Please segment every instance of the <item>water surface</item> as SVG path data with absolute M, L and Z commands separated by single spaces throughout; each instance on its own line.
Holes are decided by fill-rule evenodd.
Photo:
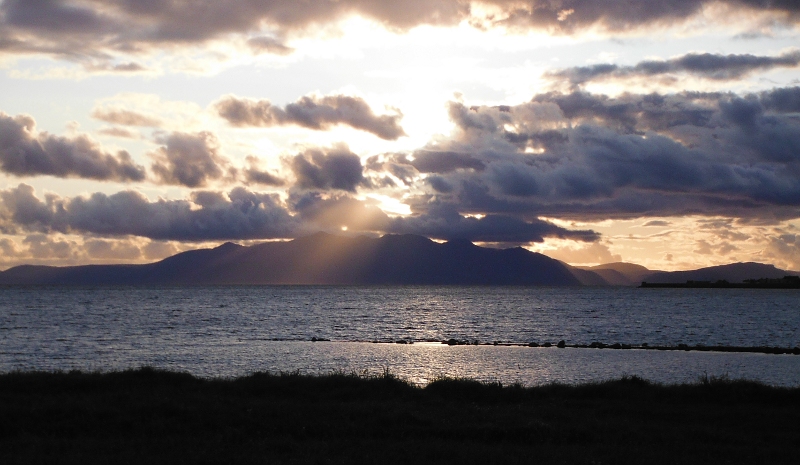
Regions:
M 117 369 L 150 365 L 186 371 L 205 376 L 236 376 L 255 371 L 297 371 L 312 373 L 389 370 L 421 383 L 442 374 L 528 384 L 553 381 L 576 382 L 611 378 L 634 374 L 658 381 L 691 381 L 704 374 L 751 378 L 782 385 L 800 384 L 800 357 L 753 354 L 736 354 L 476 346 L 445 346 L 424 342 L 454 339 L 483 343 L 567 342 L 571 344 L 610 343 L 664 345 L 688 344 L 792 347 L 800 345 L 800 290 L 684 289 L 400 286 L 394 287 L 234 286 L 230 287 L 123 288 L 5 288 L 0 291 L 0 372 L 16 369 Z M 332 342 L 309 342 L 313 339 L 327 339 Z M 410 345 L 398 345 L 396 341 L 414 342 Z

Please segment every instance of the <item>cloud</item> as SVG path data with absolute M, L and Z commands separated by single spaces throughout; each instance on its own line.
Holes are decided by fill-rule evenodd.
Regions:
M 89 239 L 84 241 L 83 245 L 86 253 L 91 259 L 99 259 L 104 261 L 111 260 L 133 260 L 140 259 L 142 255 L 141 249 L 135 244 L 128 241 L 124 241 L 100 239 Z
M 672 225 L 672 223 L 668 221 L 660 220 L 650 220 L 641 225 L 644 227 L 666 227 Z
M 612 254 L 607 244 L 598 241 L 594 243 L 568 246 L 559 248 L 554 250 L 548 250 L 543 252 L 546 256 L 571 264 L 591 264 L 589 265 L 622 262 L 622 257 L 618 254 Z
M 319 190 L 337 189 L 351 192 L 355 192 L 357 186 L 365 182 L 360 158 L 343 145 L 326 150 L 315 148 L 310 149 L 289 159 L 288 163 L 296 179 L 296 186 L 302 189 Z
M 306 192 L 301 194 L 290 195 L 289 202 L 292 208 L 310 229 L 321 229 L 336 232 L 344 230 L 355 232 L 385 232 L 390 222 L 389 217 L 379 208 L 375 205 L 367 202 L 355 199 L 346 194 L 323 195 L 318 192 Z
M 795 271 L 800 270 L 800 235 L 789 233 L 785 233 L 767 238 L 768 242 L 763 254 L 764 258 L 775 264 L 775 266 L 782 269 Z
M 263 239 L 293 237 L 301 230 L 298 223 L 281 204 L 277 195 L 256 193 L 241 187 L 234 188 L 226 194 L 208 191 L 195 192 L 191 199 L 150 201 L 141 193 L 134 191 L 124 191 L 109 195 L 102 193 L 66 198 L 51 194 L 41 200 L 36 197 L 32 187 L 21 184 L 17 187 L 0 191 L 0 231 L 6 233 L 33 232 L 45 234 L 60 233 L 89 234 L 99 236 L 138 236 L 158 240 L 197 241 L 243 239 Z
M 151 241 L 142 248 L 142 253 L 145 259 L 149 261 L 158 260 L 174 255 L 182 251 L 174 242 L 158 241 Z
M 247 169 L 243 170 L 244 178 L 244 182 L 248 184 L 257 184 L 271 186 L 281 186 L 285 185 L 286 181 L 277 175 L 260 169 L 258 168 L 259 161 L 257 157 L 249 156 L 245 158 L 249 165 Z
M 694 215 L 777 220 L 800 217 L 800 122 L 797 118 L 800 88 L 785 88 L 751 94 L 685 92 L 671 95 L 647 94 L 624 94 L 615 98 L 583 92 L 538 94 L 525 104 L 502 107 L 470 107 L 452 102 L 450 114 L 457 128 L 448 138 L 437 139 L 429 152 L 439 163 L 435 169 L 398 155 L 384 158 L 383 166 L 390 162 L 437 174 L 418 186 L 428 191 L 409 199 L 414 213 L 423 214 L 436 205 L 445 204 L 464 214 L 509 215 L 522 218 L 551 217 L 586 219 L 602 219 Z
M 699 255 L 724 256 L 733 252 L 740 249 L 734 245 L 727 242 L 711 243 L 703 239 L 694 241 L 697 248 L 692 252 Z
M 442 204 L 429 209 L 424 214 L 393 219 L 387 231 L 402 234 L 417 234 L 444 240 L 463 240 L 483 242 L 524 244 L 534 242 L 543 242 L 545 237 L 577 240 L 587 242 L 595 241 L 600 238 L 599 234 L 590 230 L 569 230 L 549 222 L 538 219 L 527 221 L 508 215 L 488 215 L 481 217 L 464 217 L 452 205 Z
M 91 64 L 101 70 L 137 71 L 137 64 L 126 62 L 115 64 L 115 57 L 161 51 L 168 48 L 203 45 L 216 40 L 245 41 L 252 50 L 282 55 L 292 51 L 283 38 L 310 34 L 355 15 L 373 20 L 392 30 L 402 31 L 422 25 L 451 26 L 464 22 L 483 28 L 498 27 L 527 30 L 536 29 L 568 34 L 596 28 L 617 32 L 641 29 L 645 26 L 681 23 L 714 5 L 722 5 L 731 10 L 767 15 L 774 24 L 797 24 L 800 17 L 800 7 L 793 1 L 735 0 L 665 0 L 655 3 L 649 0 L 614 2 L 603 0 L 530 0 L 523 2 L 504 0 L 412 0 L 401 2 L 390 0 L 322 0 L 299 3 L 293 0 L 234 0 L 223 2 L 208 0 L 187 1 L 179 0 L 145 1 L 123 0 L 6 0 L 0 6 L 0 50 L 16 54 L 39 53 Z M 491 11 L 484 14 L 479 6 L 488 6 Z
M 128 152 L 120 151 L 114 155 L 107 153 L 94 141 L 84 134 L 72 138 L 55 136 L 45 132 L 37 133 L 35 119 L 26 115 L 10 116 L 0 112 L 0 170 L 8 174 L 19 176 L 47 175 L 64 178 L 82 178 L 106 181 L 142 181 L 145 177 L 144 167 L 135 164 Z
M 106 238 L 82 237 L 73 235 L 32 233 L 25 236 L 18 236 L 13 239 L 5 238 L 0 239 L 0 269 L 25 264 L 64 266 L 93 263 L 101 264 L 118 263 L 144 263 L 162 259 L 188 249 L 197 248 L 196 244 L 178 244 L 174 242 L 154 241 L 133 237 Z
M 546 76 L 554 80 L 568 80 L 572 86 L 578 86 L 594 80 L 605 79 L 614 79 L 634 77 L 649 77 L 667 74 L 684 73 L 703 78 L 717 80 L 733 80 L 756 71 L 762 71 L 780 67 L 797 68 L 800 64 L 800 51 L 795 50 L 778 56 L 757 56 L 749 54 L 731 54 L 727 55 L 704 53 L 700 54 L 692 53 L 668 60 L 658 61 L 651 60 L 641 62 L 633 66 L 621 66 L 613 64 L 599 64 L 590 66 L 569 68 L 547 73 Z
M 355 199 L 345 194 L 326 196 L 316 192 L 290 196 L 289 202 L 308 228 L 340 231 L 406 234 L 414 234 L 444 240 L 463 240 L 510 244 L 524 244 L 543 241 L 545 237 L 550 237 L 583 241 L 597 241 L 600 235 L 591 230 L 569 230 L 543 220 L 524 221 L 510 216 L 492 215 L 480 218 L 463 216 L 449 205 L 443 205 L 420 215 L 391 218 L 373 203 Z
M 161 142 L 165 145 L 149 155 L 155 160 L 151 167 L 152 171 L 160 181 L 166 184 L 172 184 L 190 187 L 199 187 L 206 186 L 209 181 L 223 178 L 228 161 L 219 152 L 219 147 L 217 139 L 212 133 L 206 132 L 191 134 L 176 132 L 166 136 Z
M 267 53 L 279 55 L 288 55 L 294 52 L 294 49 L 285 45 L 279 40 L 273 37 L 262 36 L 260 37 L 255 37 L 247 40 L 247 44 L 254 53 L 257 54 Z
M 74 249 L 74 242 L 61 239 L 52 238 L 42 234 L 33 234 L 26 237 L 22 242 L 27 246 L 29 254 L 36 259 L 58 259 L 62 262 L 69 259 L 73 259 L 77 258 Z
M 7 259 L 13 257 L 17 257 L 20 253 L 19 249 L 15 243 L 11 240 L 7 238 L 0 238 L 0 252 L 2 252 L 2 258 Z
M 454 187 L 443 178 L 438 176 L 429 176 L 424 180 L 437 192 L 446 194 L 454 191 Z
M 346 230 L 353 233 L 384 233 L 417 234 L 435 238 L 518 244 L 543 241 L 545 236 L 582 241 L 596 241 L 600 235 L 590 230 L 569 230 L 543 220 L 524 221 L 510 216 L 492 215 L 480 218 L 463 216 L 446 204 L 420 215 L 392 218 L 382 211 L 375 201 L 354 199 L 346 193 L 293 192 L 289 195 L 288 206 L 282 204 L 278 195 L 257 193 L 238 186 L 227 193 L 212 191 L 195 191 L 187 200 L 164 200 L 150 201 L 138 191 L 124 191 L 109 195 L 102 193 L 69 198 L 50 194 L 39 200 L 31 186 L 21 184 L 16 187 L 0 191 L 0 230 L 5 234 L 53 235 L 64 234 L 81 234 L 91 236 L 83 241 L 92 241 L 94 257 L 114 255 L 118 259 L 139 259 L 132 246 L 107 242 L 130 236 L 138 236 L 160 241 L 196 241 L 289 238 L 321 230 L 336 231 Z M 152 246 L 153 250 L 141 252 L 147 255 L 164 255 L 164 246 Z
M 141 134 L 137 132 L 129 130 L 125 128 L 113 127 L 106 127 L 98 130 L 97 133 L 103 135 L 113 137 L 131 139 L 141 139 Z
M 126 126 L 151 127 L 161 127 L 163 122 L 158 118 L 142 114 L 131 110 L 108 108 L 94 108 L 91 114 L 91 117 L 105 122 Z
M 123 74 L 131 74 L 140 73 L 148 71 L 146 67 L 138 63 L 133 62 L 115 63 L 105 60 L 98 61 L 83 61 L 84 68 L 88 71 L 96 73 Z
M 387 172 L 401 181 L 404 185 L 408 186 L 412 184 L 418 173 L 417 169 L 410 165 L 410 163 L 406 155 L 397 153 L 388 153 L 390 154 L 375 155 L 368 158 L 366 163 L 365 168 L 376 173 Z
M 452 172 L 461 169 L 465 169 L 477 171 L 483 171 L 485 168 L 485 163 L 468 153 L 462 153 L 443 151 L 422 150 L 414 153 L 414 160 L 408 163 L 422 173 L 439 173 L 437 174 Z
M 800 14 L 800 6 L 789 0 L 770 1 L 756 0 L 667 0 L 656 2 L 645 0 L 637 0 L 622 2 L 599 0 L 563 0 L 556 2 L 544 0 L 535 0 L 527 2 L 503 2 L 499 1 L 486 2 L 495 4 L 500 3 L 508 5 L 505 9 L 505 17 L 496 20 L 501 24 L 524 29 L 535 28 L 564 33 L 572 33 L 594 27 L 614 32 L 628 31 L 648 25 L 662 25 L 679 24 L 703 12 L 706 7 L 720 5 L 728 8 L 727 13 L 738 10 L 771 14 L 776 22 L 796 23 Z
M 233 125 L 240 127 L 269 127 L 287 125 L 295 125 L 314 130 L 326 130 L 336 125 L 345 125 L 371 133 L 385 140 L 395 140 L 406 134 L 398 122 L 403 116 L 396 108 L 393 114 L 385 115 L 376 115 L 365 101 L 361 98 L 342 95 L 331 96 L 304 96 L 296 102 L 288 104 L 283 108 L 274 106 L 267 100 L 250 100 L 227 96 L 216 103 L 215 108 L 219 115 Z
M 21 43 L 16 46 L 40 51 L 67 55 L 79 52 L 88 55 L 100 55 L 102 51 L 137 51 L 151 47 L 181 44 L 199 44 L 234 34 L 246 35 L 267 29 L 284 33 L 291 31 L 302 31 L 310 26 L 334 23 L 356 13 L 377 20 L 390 27 L 403 29 L 423 24 L 455 24 L 467 14 L 468 6 L 457 0 L 424 1 L 414 0 L 400 4 L 388 1 L 366 2 L 354 0 L 323 0 L 299 4 L 291 0 L 271 0 L 254 2 L 249 0 L 233 0 L 224 4 L 209 0 L 187 2 L 180 0 L 146 1 L 118 0 L 98 0 L 80 3 L 68 0 L 6 0 L 0 7 L 4 29 L 11 30 Z M 255 36 L 255 46 L 264 45 L 265 36 Z M 279 53 L 285 53 L 284 48 L 272 46 Z M 58 43 L 66 39 L 73 39 L 68 43 Z

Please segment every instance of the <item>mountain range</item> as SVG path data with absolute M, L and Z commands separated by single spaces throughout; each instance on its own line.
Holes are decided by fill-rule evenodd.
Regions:
M 386 235 L 381 238 L 336 236 L 324 233 L 317 234 L 284 242 L 269 242 L 248 246 L 226 243 L 212 249 L 201 249 L 184 252 L 154 263 L 138 265 L 89 265 L 60 267 L 25 265 L 14 267 L 0 273 L 0 285 L 245 285 L 285 284 L 378 285 L 537 285 L 560 286 L 593 285 L 637 285 L 644 281 L 662 283 L 674 282 L 726 280 L 739 283 L 745 279 L 777 278 L 796 273 L 780 270 L 771 265 L 752 263 L 738 263 L 690 271 L 668 272 L 654 271 L 631 263 L 613 263 L 590 267 L 574 267 L 541 254 L 521 248 L 498 249 L 479 247 L 467 241 L 453 241 L 438 243 L 421 236 L 409 235 Z

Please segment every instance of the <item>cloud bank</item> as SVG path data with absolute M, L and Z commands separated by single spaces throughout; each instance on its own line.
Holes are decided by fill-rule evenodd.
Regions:
M 427 192 L 412 199 L 412 208 L 419 214 L 446 204 L 463 214 L 499 214 L 531 219 L 542 216 L 588 220 L 655 216 L 718 215 L 739 218 L 779 219 L 800 218 L 800 88 L 793 87 L 740 96 L 732 93 L 626 94 L 615 98 L 583 92 L 539 94 L 527 103 L 508 107 L 470 107 L 454 102 L 450 104 L 450 116 L 458 128 L 448 139 L 438 140 L 419 162 L 395 155 L 384 156 L 383 163 L 372 160 L 371 169 L 397 170 L 399 165 L 426 175 Z
M 153 202 L 137 191 L 124 191 L 110 195 L 95 193 L 88 197 L 63 198 L 56 195 L 47 195 L 44 201 L 38 199 L 30 186 L 23 184 L 0 192 L 0 229 L 4 232 L 78 233 L 102 236 L 138 236 L 161 240 L 191 241 L 293 237 L 298 231 L 296 222 L 280 204 L 276 195 L 255 193 L 241 187 L 234 188 L 228 194 L 206 191 L 195 192 L 190 200 L 160 200 Z
M 194 191 L 189 199 L 149 201 L 142 193 L 128 190 L 109 195 L 101 193 L 70 198 L 49 194 L 42 200 L 37 197 L 32 186 L 21 184 L 16 187 L 0 191 L 0 232 L 7 234 L 81 234 L 98 237 L 137 236 L 157 240 L 194 241 L 290 238 L 321 230 L 341 231 L 343 225 L 356 232 L 387 233 L 412 233 L 440 239 L 517 243 L 540 242 L 546 237 L 570 238 L 581 241 L 594 241 L 600 237 L 594 232 L 586 230 L 573 231 L 542 220 L 526 221 L 504 216 L 489 216 L 482 218 L 467 218 L 448 207 L 412 218 L 390 218 L 376 206 L 343 194 L 330 196 L 314 192 L 292 195 L 288 205 L 282 203 L 278 195 L 254 192 L 239 186 L 226 193 L 211 191 Z
M 641 62 L 633 66 L 621 66 L 613 64 L 600 64 L 584 67 L 574 67 L 547 73 L 547 77 L 554 80 L 565 80 L 575 87 L 591 81 L 603 79 L 615 79 L 635 77 L 649 77 L 668 74 L 684 73 L 698 77 L 715 80 L 735 80 L 754 72 L 784 67 L 793 68 L 800 66 L 800 51 L 791 51 L 778 56 L 757 56 L 749 54 L 736 55 L 732 54 L 726 55 L 705 53 L 701 54 L 688 54 L 668 60 L 658 61 L 650 60 Z
M 291 48 L 284 43 L 284 37 L 302 35 L 355 15 L 370 19 L 394 30 L 406 30 L 420 25 L 451 26 L 465 22 L 481 27 L 502 27 L 528 30 L 537 29 L 566 34 L 597 28 L 615 32 L 626 31 L 646 26 L 680 23 L 714 6 L 766 15 L 775 23 L 796 25 L 800 20 L 800 5 L 789 0 L 679 0 L 610 2 L 605 0 L 529 0 L 525 1 L 509 0 L 413 0 L 402 2 L 386 0 L 320 0 L 312 2 L 297 2 L 293 0 L 234 0 L 223 2 L 208 0 L 187 1 L 177 0 L 149 1 L 119 0 L 5 0 L 0 7 L 0 54 L 45 54 L 83 63 L 91 70 L 129 72 L 144 69 L 139 63 L 118 60 L 118 56 L 137 55 L 169 47 L 194 46 L 238 36 L 254 51 L 281 54 L 291 53 Z

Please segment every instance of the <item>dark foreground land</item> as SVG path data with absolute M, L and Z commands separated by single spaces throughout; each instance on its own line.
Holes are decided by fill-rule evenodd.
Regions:
M 705 379 L 691 385 L 661 386 L 635 378 L 576 386 L 554 385 L 530 388 L 456 380 L 439 380 L 421 389 L 387 374 L 374 377 L 337 374 L 319 377 L 259 374 L 231 380 L 201 380 L 190 375 L 143 369 L 112 373 L 13 373 L 0 375 L 0 464 L 73 463 L 377 463 L 497 464 L 501 463 L 588 464 L 775 463 L 796 464 L 800 453 L 800 388 L 776 388 L 745 381 Z

